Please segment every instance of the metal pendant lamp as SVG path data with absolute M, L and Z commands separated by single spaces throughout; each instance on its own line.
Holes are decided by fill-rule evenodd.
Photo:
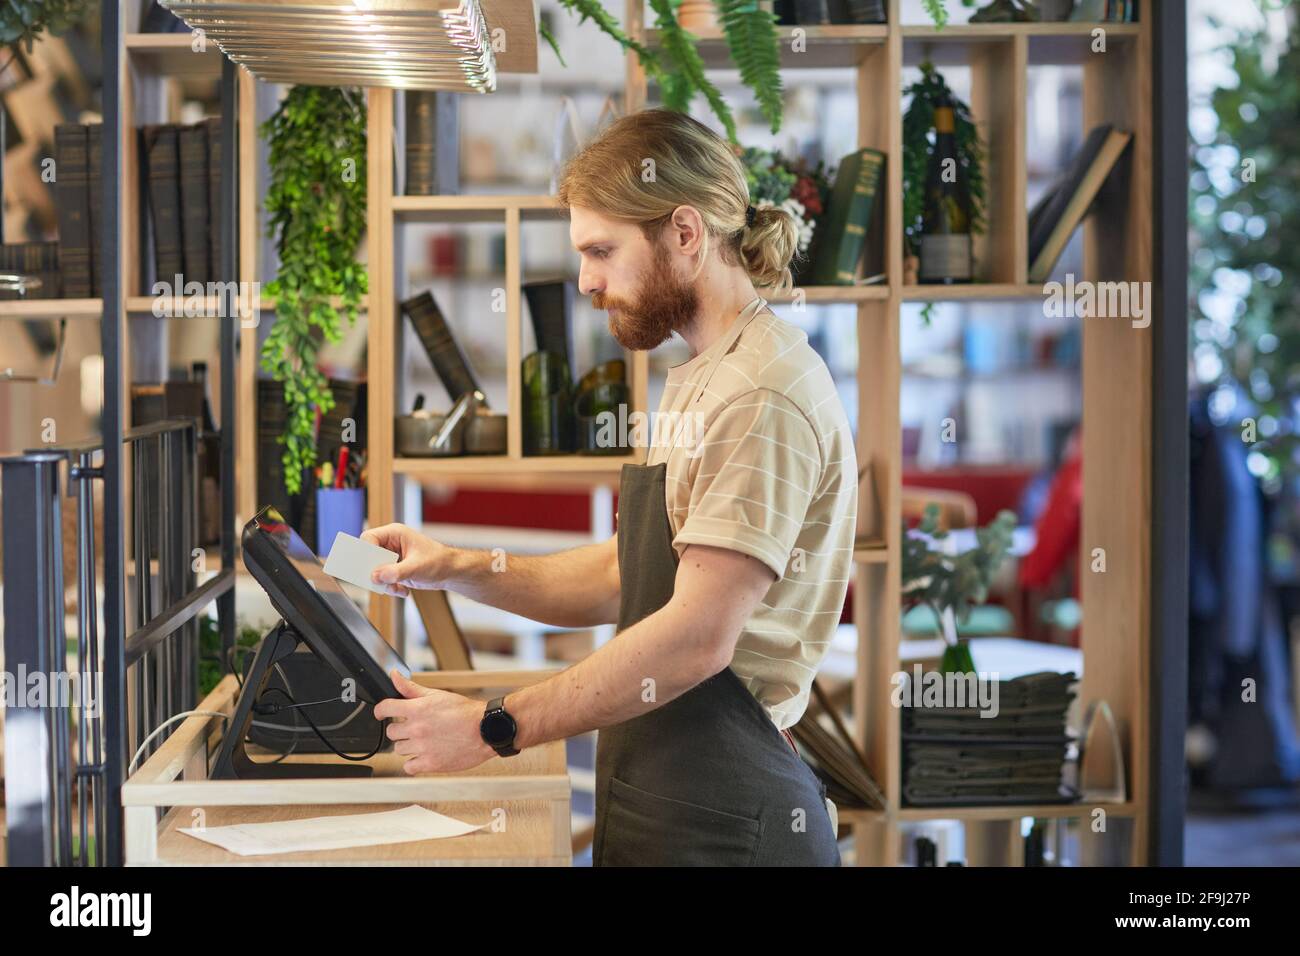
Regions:
M 217 45 L 231 60 L 264 81 L 316 85 L 350 85 L 489 93 L 495 90 L 499 63 L 492 46 L 493 28 L 480 0 L 193 0 L 160 0 L 160 4 Z M 501 25 L 517 43 L 521 36 L 531 38 L 533 67 L 520 72 L 535 71 L 536 28 L 533 1 L 500 4 Z

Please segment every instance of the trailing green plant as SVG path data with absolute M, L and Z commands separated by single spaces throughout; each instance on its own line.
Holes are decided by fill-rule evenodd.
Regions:
M 911 604 L 923 604 L 930 608 L 940 625 L 940 636 L 944 638 L 946 646 L 943 665 L 945 671 L 973 671 L 968 650 L 957 641 L 955 623 L 968 617 L 971 607 L 986 602 L 992 579 L 1008 555 L 1017 519 L 1016 513 L 1003 509 L 986 527 L 976 529 L 976 546 L 955 556 L 943 549 L 947 532 L 939 528 L 939 505 L 932 503 L 927 505 L 914 535 L 904 526 L 902 534 L 901 579 L 904 600 Z
M 599 0 L 558 0 L 561 7 L 576 15 L 579 23 L 591 20 L 627 52 L 635 54 L 648 77 L 660 85 L 664 107 L 685 113 L 696 96 L 703 95 L 732 143 L 739 143 L 733 113 L 717 86 L 710 80 L 697 48 L 698 38 L 680 26 L 676 13 L 680 0 L 649 0 L 659 35 L 659 51 L 652 50 L 629 36 Z M 714 0 L 714 5 L 734 66 L 739 70 L 742 82 L 754 92 L 759 109 L 774 133 L 779 131 L 782 120 L 782 81 L 780 75 L 778 37 L 775 14 L 759 6 L 757 0 Z M 538 30 L 565 66 L 565 61 L 551 32 L 543 26 Z
M 262 348 L 261 365 L 283 386 L 287 420 L 282 436 L 285 491 L 294 494 L 301 490 L 303 471 L 316 462 L 315 432 L 317 412 L 328 413 L 335 405 L 326 377 L 316 364 L 321 344 L 338 342 L 343 334 L 340 312 L 351 326 L 368 287 L 367 269 L 356 261 L 356 252 L 366 226 L 366 103 L 361 89 L 295 85 L 259 131 L 269 144 L 270 181 L 265 201 L 268 234 L 276 238 L 280 267 L 265 291 L 276 299 L 276 319 Z
M 37 37 L 46 30 L 59 33 L 78 23 L 89 11 L 91 0 L 0 0 L 0 44 L 17 46 L 22 43 L 30 53 Z
M 908 252 L 919 254 L 919 239 L 922 227 L 925 182 L 933 139 L 932 135 L 935 104 L 945 93 L 954 107 L 954 134 L 963 175 L 968 183 L 971 200 L 970 220 L 972 235 L 984 233 L 986 192 L 984 171 L 985 151 L 968 105 L 956 97 L 931 61 L 921 63 L 921 77 L 903 91 L 912 97 L 902 123 L 903 226 Z

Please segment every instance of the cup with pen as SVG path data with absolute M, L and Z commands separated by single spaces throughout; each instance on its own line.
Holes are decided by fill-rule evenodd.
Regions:
M 338 532 L 342 531 L 359 538 L 364 526 L 365 506 L 366 452 L 354 452 L 348 445 L 340 447 L 336 461 L 328 459 L 316 468 L 317 554 L 327 554 Z

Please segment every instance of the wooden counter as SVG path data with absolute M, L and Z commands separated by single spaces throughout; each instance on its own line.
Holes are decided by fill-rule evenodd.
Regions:
M 405 775 L 402 756 L 383 752 L 366 762 L 374 768 L 374 776 L 360 779 L 208 780 L 206 771 L 225 722 L 215 717 L 191 716 L 130 778 L 121 791 L 126 817 L 126 865 L 571 865 L 570 788 L 563 740 L 531 748 L 512 758 L 493 758 L 473 770 L 450 774 Z M 453 838 L 313 852 L 241 856 L 178 831 L 198 825 L 210 827 L 397 809 L 414 803 L 473 824 L 490 823 L 486 829 Z M 552 671 L 448 672 L 413 674 L 417 683 L 474 694 L 481 686 L 499 690 L 526 685 L 549 675 Z M 198 708 L 231 713 L 239 687 L 229 675 Z M 283 762 L 343 762 L 333 754 L 296 754 Z M 158 823 L 159 808 L 167 809 Z

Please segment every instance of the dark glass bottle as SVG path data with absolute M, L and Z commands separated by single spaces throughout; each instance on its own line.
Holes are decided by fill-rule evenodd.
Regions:
M 919 282 L 945 284 L 970 282 L 972 278 L 972 246 L 970 228 L 970 202 L 969 183 L 961 164 L 955 137 L 954 111 L 950 101 L 944 94 L 936 104 L 934 112 L 935 143 L 930 158 L 926 179 L 920 245 Z

